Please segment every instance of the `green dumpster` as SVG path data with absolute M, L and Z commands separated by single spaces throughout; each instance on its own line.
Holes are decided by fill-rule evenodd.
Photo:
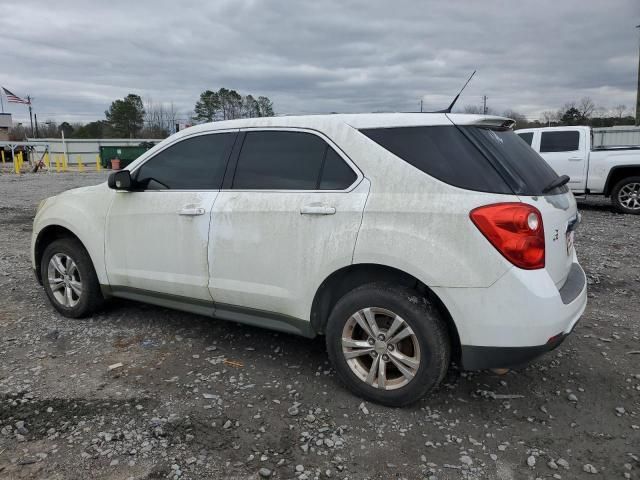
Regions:
M 151 147 L 146 144 L 142 146 L 100 146 L 100 161 L 103 168 L 111 168 L 111 160 L 115 158 L 120 159 L 120 166 L 123 168 L 130 164 Z

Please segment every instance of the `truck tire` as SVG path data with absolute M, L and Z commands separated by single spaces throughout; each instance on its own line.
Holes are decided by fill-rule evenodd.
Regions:
M 354 289 L 340 299 L 331 312 L 326 329 L 326 340 L 328 355 L 339 377 L 346 386 L 359 396 L 374 402 L 395 407 L 403 406 L 415 402 L 440 384 L 446 373 L 450 364 L 451 347 L 447 327 L 437 309 L 420 294 L 410 288 L 384 283 L 372 283 Z
M 621 213 L 634 214 L 640 214 L 640 176 L 632 176 L 624 178 L 615 184 L 611 192 L 611 201 L 614 209 Z
M 73 238 L 60 238 L 50 243 L 45 249 L 40 266 L 44 289 L 52 304 L 60 313 L 69 318 L 79 318 L 89 316 L 103 305 L 104 300 L 96 274 L 90 257 L 83 245 L 77 240 Z

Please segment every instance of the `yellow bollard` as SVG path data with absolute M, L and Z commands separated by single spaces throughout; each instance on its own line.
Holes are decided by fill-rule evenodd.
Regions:
M 77 166 L 78 172 L 84 172 L 84 167 L 81 156 L 77 155 L 76 157 L 77 161 Z
M 60 157 L 61 156 L 57 155 L 55 157 L 55 165 L 56 173 L 60 173 Z
M 101 171 L 102 169 L 100 155 L 96 155 L 96 171 Z
M 5 165 L 5 154 L 4 149 L 3 147 L 1 151 L 0 149 L 0 153 L 2 162 L 3 171 L 4 171 Z
M 18 152 L 18 155 L 14 154 L 13 162 L 14 164 L 14 173 L 19 175 L 20 173 L 20 156 L 21 152 Z
M 44 159 L 44 163 L 48 170 L 50 168 L 50 164 L 49 153 L 47 152 L 45 152 Z
M 62 159 L 62 170 L 63 172 L 67 172 L 68 170 L 68 159 L 66 154 L 63 154 Z

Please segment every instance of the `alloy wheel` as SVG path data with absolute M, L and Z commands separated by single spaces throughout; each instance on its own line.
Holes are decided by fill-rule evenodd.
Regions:
M 618 193 L 618 200 L 621 205 L 630 210 L 640 210 L 640 183 L 628 183 L 621 187 Z
M 414 377 L 419 369 L 421 356 L 419 343 L 416 335 L 404 319 L 398 315 L 386 309 L 375 307 L 369 307 L 360 310 L 353 314 L 346 322 L 342 333 L 342 349 L 344 357 L 353 373 L 362 381 L 375 388 L 390 390 L 401 388 L 408 384 Z
M 81 276 L 76 264 L 70 256 L 62 253 L 57 253 L 52 256 L 48 265 L 48 283 L 55 300 L 61 305 L 65 307 L 71 308 L 76 306 L 80 300 L 83 289 Z

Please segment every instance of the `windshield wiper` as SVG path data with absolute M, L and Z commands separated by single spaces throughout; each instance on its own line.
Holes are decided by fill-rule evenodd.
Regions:
M 566 184 L 570 181 L 570 177 L 566 175 L 563 175 L 556 178 L 543 189 L 543 193 L 547 193 L 550 191 L 562 186 Z

